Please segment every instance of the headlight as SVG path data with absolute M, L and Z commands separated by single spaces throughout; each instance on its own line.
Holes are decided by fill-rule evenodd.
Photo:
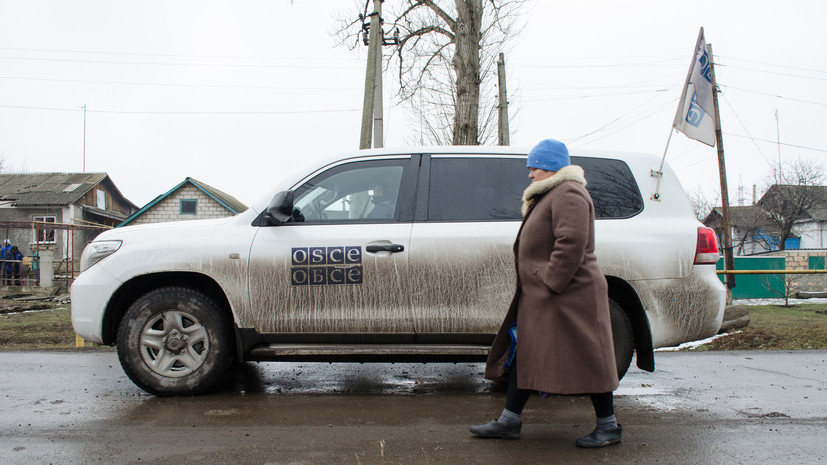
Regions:
M 116 240 L 105 241 L 93 242 L 87 245 L 82 254 L 80 264 L 82 272 L 86 270 L 104 258 L 112 254 L 118 250 L 122 243 L 122 241 Z

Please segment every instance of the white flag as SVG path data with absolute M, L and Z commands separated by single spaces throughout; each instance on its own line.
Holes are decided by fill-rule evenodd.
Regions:
M 711 72 L 711 61 L 706 46 L 703 29 L 701 27 L 690 67 L 673 124 L 674 128 L 682 132 L 687 136 L 711 146 L 715 146 L 715 132 L 713 90 Z

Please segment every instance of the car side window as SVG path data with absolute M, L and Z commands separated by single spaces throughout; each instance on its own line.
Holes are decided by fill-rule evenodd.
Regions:
M 524 158 L 450 158 L 432 157 L 431 162 L 427 217 L 429 221 L 499 221 L 520 220 L 522 216 L 520 211 L 522 194 L 529 183 Z
M 408 160 L 388 160 L 384 161 L 358 162 L 337 166 L 314 177 L 296 189 L 292 222 L 315 223 L 378 222 L 396 221 L 398 217 L 398 206 L 403 176 Z
M 432 157 L 431 162 L 427 219 L 431 221 L 504 221 L 521 219 L 522 193 L 530 183 L 524 158 L 452 158 Z M 643 201 L 635 178 L 625 161 L 613 159 L 572 156 L 571 163 L 583 167 L 587 183 L 587 188 L 594 202 L 596 219 L 627 218 L 634 216 L 643 210 Z

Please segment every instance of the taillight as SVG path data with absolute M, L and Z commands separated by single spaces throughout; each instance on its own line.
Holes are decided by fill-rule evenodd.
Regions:
M 716 264 L 720 257 L 718 249 L 718 244 L 717 237 L 713 229 L 706 227 L 698 227 L 698 237 L 694 264 Z

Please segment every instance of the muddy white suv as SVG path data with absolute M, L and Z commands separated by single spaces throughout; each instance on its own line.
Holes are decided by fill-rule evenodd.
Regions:
M 219 380 L 232 360 L 415 361 L 482 361 L 508 306 L 516 280 L 511 248 L 520 224 L 521 193 L 529 183 L 524 150 L 483 147 L 435 147 L 411 149 L 362 151 L 338 158 L 278 184 L 272 194 L 234 218 L 122 227 L 103 233 L 87 246 L 82 257 L 82 272 L 71 288 L 74 331 L 89 341 L 117 346 L 123 369 L 138 386 L 156 395 L 191 394 L 206 391 Z M 696 220 L 675 174 L 666 165 L 655 200 L 657 157 L 616 153 L 572 153 L 572 163 L 583 167 L 596 210 L 596 254 L 608 281 L 618 370 L 622 377 L 636 352 L 638 368 L 654 370 L 653 348 L 707 337 L 719 331 L 726 294 L 714 271 L 718 253 L 716 235 Z

